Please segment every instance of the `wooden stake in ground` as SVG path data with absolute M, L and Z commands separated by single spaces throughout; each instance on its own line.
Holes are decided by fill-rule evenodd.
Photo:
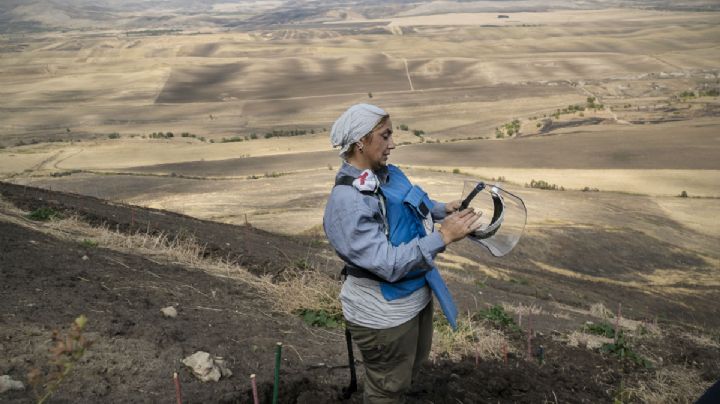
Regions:
M 532 327 L 532 318 L 529 312 L 528 315 L 528 326 L 527 347 L 527 358 L 529 361 L 532 357 L 532 347 L 531 343 L 533 330 Z
M 618 310 L 616 318 L 615 331 L 615 340 L 616 338 L 616 341 L 619 336 L 621 313 L 621 303 L 618 303 Z
M 479 348 L 477 344 L 476 343 L 475 350 L 475 367 L 477 368 L 479 365 Z
M 281 359 L 282 343 L 278 342 L 276 346 L 275 365 L 274 381 L 273 394 L 272 404 L 277 404 L 279 395 L 279 372 L 281 363 Z
M 507 343 L 504 343 L 503 346 L 503 353 L 504 363 L 506 367 L 508 364 L 508 350 Z
M 251 374 L 250 378 L 251 378 L 252 391 L 253 395 L 253 400 L 254 404 L 259 404 L 259 400 L 256 382 L 256 376 L 255 374 Z
M 177 372 L 174 372 L 173 376 L 175 388 L 176 396 L 176 404 L 182 404 L 182 399 L 180 383 L 179 378 Z

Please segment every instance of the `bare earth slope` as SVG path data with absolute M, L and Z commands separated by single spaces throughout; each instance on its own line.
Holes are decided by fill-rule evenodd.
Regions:
M 263 291 L 232 277 L 174 263 L 48 235 L 48 226 L 29 221 L 7 202 L 28 209 L 52 207 L 66 215 L 76 213 L 93 224 L 107 223 L 123 232 L 131 231 L 130 223 L 152 220 L 151 231 L 174 235 L 190 235 L 211 246 L 224 239 L 254 248 L 254 254 L 235 246 L 211 248 L 210 253 L 243 256 L 244 264 L 265 273 L 280 273 L 301 250 L 303 241 L 240 227 L 201 221 L 172 213 L 112 204 L 92 198 L 0 183 L 3 205 L 0 216 L 0 291 L 6 304 L 0 323 L 0 346 L 7 361 L 0 362 L 0 372 L 21 380 L 29 368 L 46 364 L 50 330 L 67 326 L 80 312 L 89 316 L 88 336 L 96 342 L 70 378 L 56 394 L 57 401 L 92 402 L 155 402 L 173 399 L 172 373 L 178 370 L 188 402 L 251 402 L 248 375 L 256 372 L 264 400 L 270 399 L 273 349 L 277 340 L 285 343 L 280 402 L 320 403 L 335 402 L 348 374 L 341 330 L 308 327 L 300 319 L 275 312 Z M 706 386 L 718 376 L 720 355 L 712 343 L 690 338 L 694 324 L 710 326 L 713 309 L 686 300 L 696 311 L 680 328 L 661 318 L 662 333 L 652 332 L 634 346 L 660 367 L 655 371 L 578 346 L 558 337 L 577 328 L 588 314 L 581 303 L 564 297 L 576 293 L 589 293 L 633 299 L 636 316 L 659 302 L 636 294 L 621 284 L 605 289 L 581 278 L 571 283 L 526 269 L 527 256 L 544 261 L 554 251 L 543 251 L 540 235 L 533 233 L 512 260 L 503 263 L 484 260 L 489 268 L 500 270 L 521 281 L 506 283 L 491 279 L 482 288 L 484 302 L 529 298 L 535 288 L 535 298 L 529 301 L 536 308 L 534 345 L 545 347 L 545 363 L 523 360 L 526 340 L 522 331 L 507 329 L 510 355 L 506 366 L 501 355 L 477 361 L 469 351 L 459 359 L 447 360 L 440 354 L 425 369 L 410 396 L 410 402 L 528 402 L 551 401 L 605 402 L 623 390 L 620 386 L 652 383 L 657 372 L 682 370 L 699 378 L 700 386 Z M 179 361 L 199 349 L 225 357 L 235 375 L 216 384 L 199 383 Z M 445 270 L 462 308 L 472 308 L 472 284 L 457 282 L 463 272 Z M 671 251 L 641 259 L 681 262 L 694 259 Z M 29 391 L 8 393 L 2 399 L 22 403 L 31 397 Z M 179 309 L 178 319 L 163 318 L 158 310 L 171 304 Z M 322 256 L 324 247 L 316 244 L 305 257 Z M 625 242 L 637 241 L 639 250 L 647 240 L 631 234 Z M 575 233 L 550 236 L 582 238 L 582 228 Z M 693 399 L 699 390 L 684 391 L 685 401 Z M 598 274 L 591 262 L 586 263 L 587 274 Z M 546 291 L 554 293 L 568 305 L 560 305 Z M 573 257 L 560 255 L 553 258 L 561 263 Z M 279 248 L 291 255 L 277 258 Z M 642 322 L 650 331 L 658 326 Z M 336 270 L 325 267 L 328 277 Z M 683 301 L 671 310 L 682 310 Z M 304 269 L 322 272 L 321 267 Z

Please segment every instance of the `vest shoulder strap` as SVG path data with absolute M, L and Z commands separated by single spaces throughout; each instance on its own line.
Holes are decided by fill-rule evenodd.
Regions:
M 335 186 L 340 185 L 345 185 L 352 186 L 352 184 L 355 179 L 354 177 L 348 175 L 344 175 L 336 178 L 335 182 Z
M 356 178 L 352 176 L 346 175 L 342 175 L 344 176 L 339 176 L 335 181 L 335 186 L 342 185 L 350 186 L 353 187 L 353 183 Z M 363 191 L 357 190 L 360 192 L 365 195 L 369 195 L 371 196 L 375 194 L 374 192 L 370 191 Z

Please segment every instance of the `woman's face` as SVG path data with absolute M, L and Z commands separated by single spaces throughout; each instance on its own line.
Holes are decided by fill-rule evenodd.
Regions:
M 381 168 L 386 165 L 390 153 L 395 147 L 392 136 L 392 123 L 390 119 L 387 119 L 384 124 L 376 128 L 368 135 L 361 140 L 362 146 L 362 154 L 372 170 L 376 170 Z

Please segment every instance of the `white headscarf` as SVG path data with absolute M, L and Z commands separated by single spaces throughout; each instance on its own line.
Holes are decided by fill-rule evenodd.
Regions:
M 341 115 L 334 123 L 331 130 L 331 142 L 334 147 L 340 147 L 340 157 L 345 158 L 345 154 L 351 145 L 359 141 L 363 137 L 372 131 L 372 130 L 384 116 L 388 115 L 384 110 L 376 106 L 368 104 L 357 104 L 352 106 Z

